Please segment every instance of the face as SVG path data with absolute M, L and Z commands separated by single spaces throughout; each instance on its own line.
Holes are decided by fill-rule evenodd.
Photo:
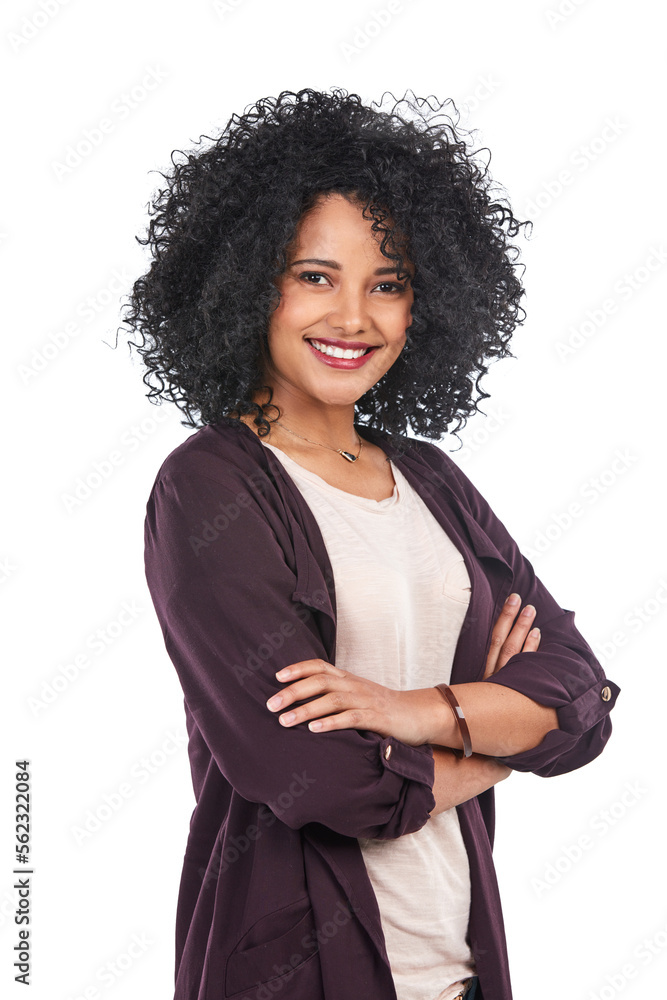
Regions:
M 371 221 L 363 218 L 361 206 L 336 193 L 321 197 L 313 210 L 302 219 L 288 255 L 288 266 L 277 282 L 282 298 L 270 318 L 268 337 L 271 365 L 265 380 L 274 390 L 273 401 L 279 405 L 288 396 L 293 403 L 344 406 L 353 404 L 387 372 L 399 355 L 405 343 L 405 332 L 411 321 L 411 308 L 414 298 L 410 278 L 397 279 L 396 263 L 380 253 L 379 239 L 371 230 Z M 411 276 L 415 273 L 411 262 L 404 258 L 404 265 Z

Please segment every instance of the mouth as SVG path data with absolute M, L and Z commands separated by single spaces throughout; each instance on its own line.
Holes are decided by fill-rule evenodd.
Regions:
M 339 347 L 325 341 L 310 338 L 307 342 L 312 353 L 317 356 L 320 361 L 328 366 L 343 369 L 356 369 L 362 367 L 378 348 L 374 346 L 357 343 L 343 347 Z

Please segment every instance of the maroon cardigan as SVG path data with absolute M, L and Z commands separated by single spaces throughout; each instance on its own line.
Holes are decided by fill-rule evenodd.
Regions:
M 199 429 L 170 453 L 158 472 L 148 503 L 145 527 L 145 572 L 167 649 L 183 688 L 195 798 L 179 893 L 176 923 L 176 1000 L 269 1000 L 396 1000 L 378 908 L 356 838 L 392 839 L 422 828 L 434 806 L 432 749 L 354 729 L 315 734 L 303 723 L 286 730 L 264 704 L 281 686 L 274 673 L 286 664 L 315 657 L 335 663 L 336 605 L 331 565 L 316 519 L 284 467 L 245 424 L 230 419 Z M 600 754 L 611 732 L 609 714 L 618 694 L 574 624 L 574 613 L 558 607 L 493 511 L 447 454 L 432 443 L 413 441 L 400 458 L 385 436 L 359 424 L 356 429 L 389 455 L 463 555 L 471 580 L 471 599 L 454 658 L 451 683 L 476 681 L 482 678 L 492 627 L 508 594 L 514 590 L 535 607 L 542 636 L 539 651 L 517 654 L 486 683 L 503 684 L 557 710 L 560 729 L 550 731 L 537 748 L 501 759 L 512 768 L 547 776 L 575 770 Z M 494 797 L 492 789 L 456 807 L 472 873 L 469 939 L 479 975 L 478 1000 L 511 1000 L 511 990 L 502 914 L 492 856 Z

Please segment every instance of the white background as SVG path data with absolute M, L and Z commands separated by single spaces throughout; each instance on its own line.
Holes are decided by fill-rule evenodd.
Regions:
M 577 611 L 577 623 L 621 689 L 612 740 L 602 756 L 581 771 L 551 779 L 515 774 L 499 788 L 496 860 L 504 904 L 516 1000 L 662 997 L 667 970 L 662 742 L 665 693 L 661 631 L 667 599 L 667 561 L 664 544 L 664 406 L 657 410 L 665 359 L 661 284 L 665 274 L 664 93 L 656 4 L 580 0 L 444 3 L 433 0 L 322 4 L 252 0 L 127 0 L 12 2 L 2 9 L 4 137 L 0 256 L 5 290 L 5 508 L 0 549 L 8 698 L 3 696 L 1 784 L 0 976 L 12 997 L 29 995 L 13 981 L 13 760 L 28 756 L 33 777 L 32 999 L 171 997 L 174 917 L 181 862 L 193 800 L 185 745 L 181 691 L 155 618 L 143 574 L 143 515 L 150 487 L 162 459 L 189 434 L 174 407 L 153 408 L 145 400 L 140 368 L 122 343 L 113 351 L 121 298 L 146 267 L 145 251 L 134 240 L 146 223 L 146 205 L 172 152 L 222 128 L 232 113 L 283 89 L 344 87 L 370 102 L 386 91 L 454 98 L 492 155 L 492 174 L 505 186 L 518 213 L 535 221 L 534 236 L 525 246 L 528 321 L 514 337 L 515 359 L 495 365 L 486 381 L 488 417 L 471 420 L 457 459 L 503 519 L 561 605 Z M 66 171 L 57 166 L 105 117 L 112 122 L 101 142 Z M 69 497 L 113 452 L 121 455 L 112 472 L 75 505 Z

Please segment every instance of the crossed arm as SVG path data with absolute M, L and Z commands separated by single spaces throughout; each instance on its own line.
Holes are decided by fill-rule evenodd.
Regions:
M 287 727 L 307 721 L 313 733 L 348 728 L 363 729 L 399 739 L 410 745 L 432 744 L 435 767 L 433 793 L 436 803 L 432 816 L 472 798 L 507 777 L 512 769 L 493 758 L 509 756 L 537 746 L 550 730 L 559 728 L 556 709 L 540 704 L 511 688 L 496 684 L 471 683 L 451 685 L 468 721 L 474 753 L 468 758 L 460 758 L 452 751 L 463 747 L 458 726 L 451 710 L 434 687 L 401 691 L 391 689 L 319 660 L 307 660 L 287 666 L 276 674 L 277 680 L 291 683 L 267 701 L 269 711 L 280 712 L 279 721 Z M 484 675 L 484 680 L 500 670 L 515 653 L 537 651 L 540 640 L 539 630 L 531 628 L 536 609 L 529 605 L 519 614 L 520 596 L 515 594 L 509 597 L 494 627 Z M 291 709 L 292 705 L 307 698 L 315 699 Z

